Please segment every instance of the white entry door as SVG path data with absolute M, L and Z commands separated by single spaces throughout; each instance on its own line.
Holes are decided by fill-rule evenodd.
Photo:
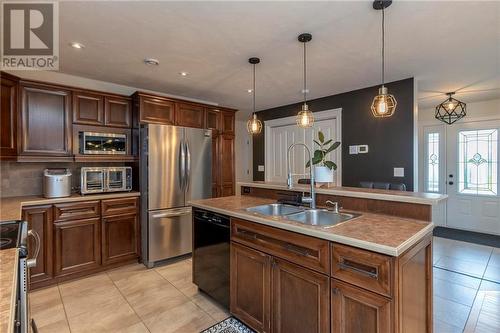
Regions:
M 323 131 L 326 140 L 341 141 L 341 128 L 340 109 L 333 110 L 318 112 L 314 113 L 315 121 L 312 127 L 307 129 L 299 128 L 296 124 L 295 117 L 290 117 L 277 119 L 265 122 L 265 180 L 269 182 L 275 182 L 286 183 L 287 173 L 287 151 L 289 146 L 294 143 L 305 143 L 311 150 L 311 154 L 314 154 L 314 150 L 318 148 L 312 140 L 317 139 L 318 131 Z M 308 160 L 308 155 L 303 147 L 298 146 L 291 152 L 290 161 L 293 174 L 309 174 L 309 168 L 306 169 L 305 165 Z M 341 185 L 341 147 L 327 155 L 327 158 L 337 164 L 338 168 L 334 175 L 334 183 L 339 186 Z M 308 178 L 308 176 L 294 177 L 297 178 Z
M 498 185 L 499 173 L 499 143 L 500 121 L 472 122 L 453 125 L 447 128 L 447 154 L 446 191 L 449 197 L 447 203 L 447 226 L 449 227 L 495 234 L 500 234 L 500 198 Z

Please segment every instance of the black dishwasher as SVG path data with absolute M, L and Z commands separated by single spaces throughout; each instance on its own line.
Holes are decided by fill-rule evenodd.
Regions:
M 193 208 L 193 281 L 198 287 L 201 290 L 210 296 L 227 309 L 229 308 L 230 254 L 230 218 L 227 216 L 199 209 Z

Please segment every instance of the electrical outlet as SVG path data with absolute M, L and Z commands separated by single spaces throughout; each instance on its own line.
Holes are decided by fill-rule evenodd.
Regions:
M 404 168 L 397 167 L 395 168 L 394 169 L 394 177 L 404 177 Z

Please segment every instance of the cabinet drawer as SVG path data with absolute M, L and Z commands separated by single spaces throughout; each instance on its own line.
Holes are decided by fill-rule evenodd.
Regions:
M 135 196 L 130 198 L 109 199 L 101 201 L 102 215 L 104 216 L 108 216 L 121 214 L 136 213 L 138 208 L 138 200 Z
M 71 220 L 84 219 L 98 217 L 100 216 L 100 208 L 99 201 L 91 201 L 71 203 L 54 204 L 54 222 L 57 222 Z
M 232 240 L 267 253 L 290 261 L 302 266 L 327 274 L 329 269 L 329 243 L 328 241 L 291 232 L 280 229 L 238 219 L 232 218 L 231 223 L 231 240 Z
M 334 243 L 331 250 L 332 254 L 332 266 L 331 273 L 332 277 L 375 292 L 387 296 L 392 296 L 392 285 L 393 281 L 392 276 L 393 257 L 375 253 L 365 250 L 337 244 Z

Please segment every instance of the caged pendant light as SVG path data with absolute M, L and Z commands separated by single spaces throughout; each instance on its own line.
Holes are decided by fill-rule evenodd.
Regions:
M 306 64 L 306 43 L 312 40 L 312 35 L 308 33 L 303 33 L 298 36 L 299 42 L 303 43 L 303 94 L 304 100 L 301 111 L 297 114 L 296 121 L 297 125 L 302 128 L 307 128 L 312 126 L 314 122 L 314 117 L 312 113 L 309 109 L 307 103 L 307 98 L 306 93 L 307 95 L 306 81 L 307 77 Z
M 260 59 L 256 57 L 253 57 L 248 60 L 251 65 L 252 63 L 253 67 L 253 91 L 252 89 L 253 97 L 253 112 L 251 117 L 247 122 L 247 129 L 248 133 L 253 135 L 261 133 L 262 127 L 262 122 L 257 118 L 256 111 L 256 101 L 255 103 L 256 97 L 255 99 L 256 93 L 256 64 L 260 63 Z
M 436 106 L 435 113 L 435 118 L 449 125 L 466 116 L 466 104 L 452 97 L 456 92 L 450 92 L 446 94 L 449 97 L 444 101 Z
M 389 117 L 393 115 L 396 109 L 397 102 L 394 96 L 388 93 L 388 89 L 384 86 L 385 82 L 385 12 L 384 10 L 392 4 L 392 1 L 384 0 L 377 0 L 373 2 L 373 9 L 382 11 L 382 85 L 379 89 L 379 94 L 375 96 L 371 105 L 371 109 L 374 117 Z

